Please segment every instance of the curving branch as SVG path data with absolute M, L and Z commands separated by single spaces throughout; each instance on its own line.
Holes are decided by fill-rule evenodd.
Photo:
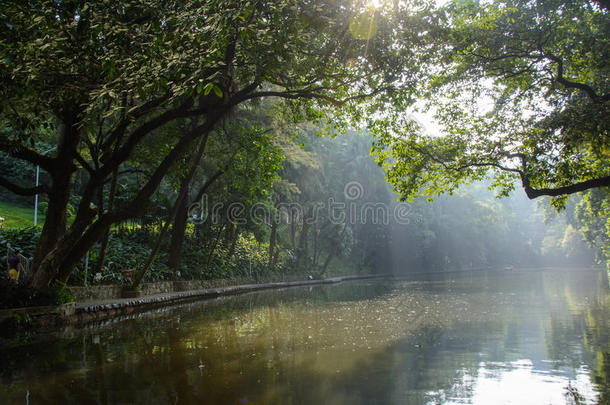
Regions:
M 0 133 L 0 151 L 5 152 L 13 157 L 27 161 L 36 165 L 38 165 L 48 171 L 53 167 L 54 159 L 44 155 L 33 149 L 28 148 L 20 142 L 10 138 L 6 133 Z
M 610 94 L 598 95 L 593 88 L 585 84 L 579 82 L 575 82 L 564 77 L 563 60 L 555 55 L 547 53 L 545 56 L 557 64 L 557 71 L 555 79 L 558 83 L 562 84 L 564 87 L 569 88 L 578 89 L 586 93 L 590 99 L 597 103 L 602 103 L 610 100 Z
M 472 162 L 457 166 L 440 158 L 430 151 L 425 148 L 415 144 L 408 144 L 413 150 L 424 155 L 434 162 L 440 165 L 447 171 L 462 171 L 471 168 L 477 168 L 492 167 L 503 171 L 515 173 L 519 175 L 525 192 L 529 199 L 534 199 L 543 196 L 556 196 L 573 194 L 579 192 L 585 191 L 592 188 L 606 187 L 610 187 L 610 176 L 601 177 L 575 183 L 569 185 L 550 188 L 535 188 L 531 186 L 530 178 L 527 173 L 527 156 L 522 153 L 503 153 L 502 156 L 509 159 L 518 158 L 521 162 L 521 169 L 507 167 L 495 161 L 490 161 Z
M 193 200 L 193 202 L 197 202 L 198 201 L 202 198 L 206 191 L 211 185 L 213 183 L 221 176 L 226 172 L 222 170 L 218 170 L 205 182 L 199 190 L 196 196 Z
M 49 188 L 45 185 L 40 185 L 37 187 L 23 187 L 16 184 L 12 182 L 1 176 L 0 177 L 0 186 L 1 186 L 16 194 L 24 196 L 31 196 L 36 194 L 49 193 Z
M 544 188 L 536 189 L 531 187 L 529 179 L 526 175 L 522 175 L 521 178 L 523 187 L 529 199 L 534 199 L 541 196 L 554 196 L 567 195 L 587 190 L 593 188 L 606 187 L 610 187 L 610 176 L 600 177 L 576 183 L 570 185 L 553 188 Z
M 254 92 L 244 96 L 244 100 L 265 97 L 276 97 L 288 99 L 316 99 L 325 101 L 336 107 L 341 107 L 351 101 L 367 99 L 383 92 L 387 92 L 395 90 L 395 86 L 384 86 L 367 93 L 354 95 L 343 99 L 337 99 L 325 94 L 317 93 L 317 91 L 325 89 L 299 90 L 271 91 L 264 91 Z

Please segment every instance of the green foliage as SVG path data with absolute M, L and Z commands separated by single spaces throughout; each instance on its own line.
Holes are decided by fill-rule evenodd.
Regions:
M 0 255 L 5 255 L 7 247 L 21 250 L 23 256 L 31 257 L 34 255 L 40 236 L 40 229 L 32 227 L 28 228 L 12 229 L 6 229 L 0 232 Z
M 23 326 L 31 324 L 32 320 L 31 316 L 27 313 L 22 314 L 20 313 L 15 313 L 12 315 L 12 319 L 15 324 L 19 326 Z
M 585 240 L 589 246 L 600 250 L 600 259 L 605 258 L 607 261 L 610 257 L 610 196 L 607 190 L 591 190 L 583 194 L 581 200 L 576 204 L 574 214 L 576 223 Z
M 89 266 L 87 283 L 121 283 L 125 281 L 121 271 L 125 269 L 138 269 L 147 258 L 158 233 L 144 230 L 127 231 L 123 230 L 118 230 L 110 234 L 106 256 L 102 270 L 101 277 L 97 279 L 93 271 L 97 263 L 99 249 L 92 249 L 89 253 Z M 145 281 L 157 281 L 177 278 L 165 264 L 167 258 L 167 254 L 161 253 L 155 259 L 146 277 Z M 72 284 L 82 284 L 84 280 L 85 267 L 84 260 L 77 267 L 68 281 Z
M 42 306 L 59 305 L 68 302 L 74 301 L 65 285 L 56 285 L 45 290 L 36 290 L 9 280 L 4 278 L 0 278 L 0 308 L 13 308 L 33 306 Z M 20 317 L 15 321 L 24 322 L 28 322 L 27 318 Z
M 438 11 L 439 34 L 428 38 L 445 49 L 426 63 L 429 75 L 421 88 L 421 107 L 430 115 L 387 116 L 371 124 L 378 136 L 375 148 L 379 161 L 388 172 L 388 179 L 403 198 L 412 198 L 419 195 L 431 196 L 456 189 L 462 184 L 488 177 L 493 178 L 492 187 L 504 196 L 514 188 L 515 180 L 520 181 L 529 198 L 558 194 L 551 202 L 560 209 L 566 202 L 561 195 L 583 190 L 590 186 L 574 187 L 589 180 L 602 179 L 608 184 L 610 116 L 609 76 L 610 72 L 610 28 L 607 9 L 592 1 L 576 2 L 558 0 L 534 2 L 524 0 L 510 3 L 501 2 L 452 1 Z M 433 113 L 435 117 L 440 134 L 428 134 L 420 123 Z
M 271 272 L 267 266 L 268 262 L 268 247 L 260 243 L 251 235 L 239 235 L 234 253 L 231 257 L 227 250 L 220 250 L 212 262 L 210 263 L 214 272 L 222 278 L 248 277 L 257 279 Z
M 71 302 L 75 302 L 75 298 L 71 294 L 68 285 L 58 280 L 56 280 L 51 287 L 50 290 L 51 291 L 55 301 L 58 304 L 62 304 Z
M 296 2 L 292 0 L 257 1 L 226 0 L 167 2 L 159 0 L 136 0 L 100 2 L 23 2 L 8 0 L 0 4 L 0 164 L 2 185 L 26 197 L 43 190 L 53 196 L 44 207 L 51 216 L 42 239 L 38 284 L 48 285 L 47 277 L 70 272 L 79 259 L 71 283 L 92 282 L 91 272 L 85 277 L 81 258 L 88 250 L 90 270 L 97 263 L 99 240 L 112 225 L 134 219 L 134 232 L 112 231 L 101 281 L 122 282 L 121 269 L 138 269 L 146 259 L 163 224 L 168 222 L 196 140 L 206 139 L 205 155 L 190 186 L 190 199 L 200 187 L 211 204 L 222 207 L 211 220 L 190 230 L 180 275 L 169 271 L 166 252 L 157 255 L 147 279 L 259 276 L 269 271 L 272 226 L 249 217 L 231 219 L 231 206 L 246 211 L 258 203 L 283 222 L 272 245 L 279 253 L 274 268 L 323 274 L 335 259 L 358 264 L 360 270 L 386 266 L 392 248 L 400 250 L 400 241 L 392 245 L 389 229 L 373 221 L 354 224 L 322 210 L 312 225 L 299 218 L 289 224 L 278 207 L 283 203 L 299 203 L 306 213 L 326 201 L 349 202 L 343 190 L 347 182 L 358 181 L 366 192 L 356 204 L 389 204 L 393 198 L 369 156 L 370 136 L 352 133 L 350 140 L 320 137 L 348 133 L 351 125 L 371 120 L 379 159 L 402 198 L 456 191 L 463 183 L 493 175 L 492 187 L 507 196 L 518 176 L 529 188 L 560 187 L 607 173 L 607 102 L 590 94 L 605 94 L 607 85 L 607 10 L 553 0 L 541 8 L 520 0 L 516 8 L 502 3 L 453 2 L 438 11 L 426 11 L 419 0 L 394 2 L 393 7 L 371 8 L 366 0 Z M 425 269 L 459 266 L 489 262 L 493 249 L 484 237 L 501 210 L 495 204 L 462 198 L 459 212 L 481 230 L 469 228 L 419 205 L 418 215 L 430 218 L 433 225 L 414 228 Z M 427 137 L 418 124 L 403 115 L 416 96 L 426 96 L 447 136 Z M 30 190 L 34 165 L 43 167 L 42 190 Z M 469 243 L 442 236 L 457 228 L 471 236 Z M 553 76 L 559 67 L 579 87 Z M 110 184 L 118 177 L 116 197 L 111 205 Z M 498 54 L 508 49 L 524 50 L 517 56 Z M 217 173 L 223 175 L 206 190 L 202 188 Z M 473 100 L 490 100 L 492 111 Z M 270 97 L 281 97 L 286 103 L 270 103 Z M 455 252 L 439 255 L 450 244 Z M 532 37 L 545 39 L 534 47 Z M 55 260 L 41 260 L 52 251 Z
M 11 0 L 0 3 L 0 111 L 0 150 L 20 160 L 41 165 L 53 180 L 44 182 L 42 189 L 56 196 L 69 194 L 75 215 L 64 235 L 63 223 L 68 213 L 64 198 L 49 198 L 48 214 L 59 227 L 45 227 L 39 261 L 53 269 L 35 269 L 43 276 L 33 279 L 42 286 L 50 275 L 71 271 L 74 264 L 105 233 L 98 230 L 138 216 L 167 174 L 181 164 L 194 139 L 210 135 L 220 121 L 226 122 L 242 105 L 276 96 L 289 100 L 282 111 L 293 120 L 321 120 L 334 112 L 338 118 L 334 126 L 345 128 L 348 116 L 361 121 L 361 102 L 370 101 L 367 112 L 382 107 L 393 96 L 410 92 L 396 89 L 396 83 L 407 84 L 419 66 L 414 48 L 420 47 L 428 21 L 412 10 L 420 1 L 398 2 L 392 9 L 369 12 L 365 1 L 301 2 L 282 0 L 259 2 L 231 0 L 167 2 L 158 0 L 134 0 L 97 3 L 22 1 Z M 246 194 L 262 192 L 273 178 L 267 176 L 279 162 L 270 142 L 264 140 L 254 126 L 248 127 L 251 137 L 240 135 L 250 153 L 236 153 L 233 164 L 236 169 L 251 167 L 231 178 L 230 186 Z M 134 194 L 123 194 L 111 213 L 103 210 L 108 178 L 118 171 L 122 178 L 127 165 L 146 170 L 142 184 L 135 181 Z M 365 39 L 348 28 L 363 21 L 363 12 L 376 29 Z M 30 195 L 35 191 L 2 177 L 2 184 L 17 194 Z M 47 156 L 39 145 L 47 141 L 57 148 Z M 52 261 L 42 260 L 52 249 L 57 257 Z M 258 174 L 261 187 L 250 180 Z M 262 160 L 250 159 L 257 152 Z

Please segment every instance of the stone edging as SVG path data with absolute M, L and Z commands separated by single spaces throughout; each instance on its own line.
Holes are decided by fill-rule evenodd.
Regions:
M 381 275 L 370 275 L 337 277 L 320 280 L 310 280 L 256 284 L 251 284 L 169 293 L 135 298 L 117 299 L 92 303 L 70 303 L 58 306 L 18 308 L 14 309 L 0 310 L 0 327 L 4 328 L 43 327 L 53 327 L 70 324 L 79 324 L 106 319 L 126 314 L 143 311 L 152 307 L 163 306 L 183 302 L 251 292 L 263 290 L 339 283 L 346 281 L 393 277 L 389 273 Z

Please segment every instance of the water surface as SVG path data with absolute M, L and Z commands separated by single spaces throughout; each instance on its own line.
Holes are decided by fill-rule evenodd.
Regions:
M 84 328 L 71 328 L 53 335 L 31 335 L 2 340 L 0 351 L 0 404 L 486 404 L 525 404 L 610 403 L 610 358 L 609 354 L 610 298 L 599 271 L 581 270 L 538 269 L 499 273 L 476 273 L 425 281 L 372 281 L 264 292 L 182 305 Z

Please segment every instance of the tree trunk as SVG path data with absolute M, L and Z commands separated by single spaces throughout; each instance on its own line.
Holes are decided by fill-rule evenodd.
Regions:
M 110 226 L 105 232 L 101 242 L 98 257 L 98 259 L 94 273 L 101 273 L 107 252 L 108 242 L 109 244 Z M 110 190 L 108 205 L 108 211 L 112 210 L 113 208 L 116 191 L 117 180 L 118 176 L 118 167 L 113 171 L 113 175 L 111 183 Z M 101 189 L 101 194 L 99 210 L 103 210 L 103 183 Z
M 147 135 L 171 121 L 183 117 L 194 102 L 190 99 L 174 109 L 166 112 L 147 122 L 130 132 L 129 139 L 123 143 L 117 152 L 109 155 L 108 159 L 98 171 L 89 168 L 90 178 L 81 199 L 75 220 L 66 231 L 66 209 L 70 193 L 72 174 L 79 168 L 73 163 L 80 157 L 77 151 L 80 139 L 79 130 L 80 114 L 78 110 L 64 114 L 56 156 L 45 163 L 45 169 L 53 180 L 49 188 L 49 217 L 45 223 L 32 272 L 28 282 L 31 287 L 42 290 L 56 277 L 60 280 L 67 280 L 74 268 L 92 246 L 103 237 L 104 233 L 112 224 L 138 217 L 169 170 L 186 152 L 195 139 L 207 137 L 219 121 L 225 117 L 231 107 L 224 105 L 219 105 L 204 115 L 205 122 L 180 138 L 150 176 L 131 201 L 102 215 L 95 219 L 98 214 L 90 205 L 99 186 L 116 167 L 129 158 L 137 144 Z
M 185 181 L 183 180 L 180 191 L 180 195 L 184 194 L 185 198 L 181 198 L 175 215 L 172 229 L 171 240 L 169 249 L 168 266 L 172 269 L 177 272 L 180 267 L 181 258 L 187 223 L 188 205 L 188 196 L 189 184 L 185 184 Z
M 306 260 L 307 256 L 307 241 L 309 229 L 309 214 L 305 214 L 303 217 L 303 223 L 300 235 L 299 240 L 297 251 L 297 257 L 296 264 L 297 270 L 301 268 Z
M 174 226 L 173 224 L 168 262 L 168 266 L 178 272 L 180 264 L 182 249 L 184 243 L 186 227 L 188 220 L 188 199 L 189 198 L 185 198 L 174 219 Z M 198 192 L 197 195 L 193 201 L 195 203 L 199 202 L 210 185 L 220 177 L 224 172 L 219 170 L 205 182 Z M 183 181 L 180 189 L 185 186 Z M 188 189 L 185 195 L 188 197 Z M 187 183 L 186 185 L 187 189 L 189 186 Z
M 69 197 L 69 192 L 70 176 L 61 176 L 61 178 L 53 181 L 52 190 L 49 194 L 48 208 L 39 243 L 34 258 L 32 269 L 37 271 L 29 275 L 30 284 L 36 288 L 45 288 L 53 277 L 57 274 L 57 269 L 47 269 L 43 272 L 38 271 L 43 260 L 55 247 L 58 239 L 62 237 L 66 230 L 66 214 Z
M 278 225 L 276 220 L 272 219 L 271 224 L 271 228 L 269 242 L 269 256 L 268 267 L 269 269 L 273 269 L 274 265 L 274 254 L 275 246 L 276 242 L 277 230 Z
M 72 162 L 75 154 L 79 139 L 79 133 L 77 127 L 78 111 L 66 111 L 58 130 L 58 144 L 56 161 L 53 168 L 49 173 L 51 180 L 47 213 L 32 267 L 32 273 L 28 275 L 27 283 L 37 289 L 45 289 L 58 272 L 58 267 L 46 267 L 42 265 L 47 255 L 51 254 L 56 247 L 58 241 L 65 235 L 67 219 L 66 215 L 70 196 L 71 182 L 72 175 L 76 169 Z M 53 261 L 58 260 L 53 257 Z
M 347 227 L 347 219 L 343 226 L 342 230 L 338 236 L 331 244 L 329 253 L 324 263 L 321 271 L 319 275 L 322 276 L 327 270 L 328 266 L 333 258 L 335 257 L 340 250 L 340 247 L 344 237 Z
M 229 259 L 230 258 L 234 255 L 236 247 L 236 245 L 239 235 L 239 230 L 237 225 L 235 225 L 235 228 L 232 234 L 228 255 Z
M 324 274 L 327 270 L 328 265 L 329 265 L 333 257 L 334 257 L 336 253 L 334 249 L 331 249 L 323 265 L 322 270 L 320 276 Z
M 216 248 L 222 232 L 224 229 L 224 225 L 222 225 L 218 231 L 215 238 L 206 262 L 206 266 L 210 265 L 213 254 L 214 253 Z
M 45 255 L 36 269 L 30 282 L 30 286 L 36 289 L 45 289 L 55 277 L 64 282 L 65 282 L 71 273 L 65 271 L 65 266 L 68 262 L 71 269 L 76 265 L 88 250 L 103 235 L 103 231 L 111 225 L 101 226 L 97 227 L 97 232 L 88 232 L 84 234 L 87 227 L 95 216 L 96 212 L 92 209 L 87 217 L 81 217 L 73 223 L 69 230 L 64 233 L 62 237 L 56 240 L 52 249 Z M 71 256 L 71 253 L 79 241 L 82 247 L 86 246 L 85 250 L 79 251 L 77 256 Z
M 292 249 L 296 251 L 297 248 L 296 243 L 296 232 L 297 226 L 296 221 L 296 217 L 293 211 L 291 209 L 290 212 L 290 236 Z
M 312 264 L 314 267 L 317 266 L 319 253 L 318 250 L 318 242 L 319 230 L 317 226 L 314 226 L 313 235 L 313 253 L 312 258 L 313 256 Z
M 110 212 L 104 213 L 101 217 L 94 221 L 96 212 L 81 201 L 76 219 L 68 231 L 69 235 L 58 240 L 52 257 L 42 260 L 39 270 L 42 274 L 59 274 L 58 279 L 67 280 L 74 267 L 84 256 L 89 249 L 102 237 L 104 233 L 112 224 L 141 216 L 143 207 L 148 203 L 151 196 L 157 189 L 167 172 L 186 151 L 195 139 L 208 136 L 222 115 L 218 115 L 211 118 L 202 125 L 196 128 L 187 135 L 181 138 L 151 175 L 147 181 L 139 190 L 136 196 L 128 203 Z M 55 269 L 48 272 L 48 268 Z M 46 283 L 50 282 L 49 278 Z

